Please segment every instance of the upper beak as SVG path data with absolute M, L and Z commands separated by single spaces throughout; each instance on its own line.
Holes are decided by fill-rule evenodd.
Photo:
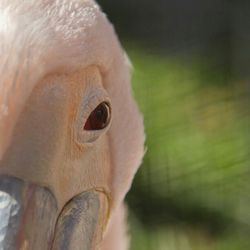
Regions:
M 99 213 L 101 208 L 101 200 L 100 193 L 92 190 L 73 197 L 59 212 L 56 199 L 52 192 L 46 188 L 12 177 L 0 176 L 0 250 L 56 250 L 54 249 L 66 250 L 78 249 L 87 250 L 92 249 L 93 243 L 96 239 L 97 235 L 99 217 Z

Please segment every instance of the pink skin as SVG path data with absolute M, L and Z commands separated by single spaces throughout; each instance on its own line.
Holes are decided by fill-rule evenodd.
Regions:
M 144 151 L 144 135 L 142 118 L 131 94 L 130 77 L 130 66 L 127 58 L 117 39 L 114 29 L 94 1 L 90 0 L 48 0 L 14 1 L 2 0 L 0 4 L 0 70 L 1 74 L 0 91 L 0 159 L 4 159 L 6 152 L 12 148 L 16 137 L 15 133 L 17 124 L 24 119 L 27 106 L 39 85 L 43 83 L 47 76 L 65 76 L 71 79 L 80 71 L 88 72 L 89 67 L 95 67 L 93 73 L 93 79 L 100 79 L 100 85 L 97 86 L 95 81 L 89 80 L 90 87 L 95 86 L 94 94 L 100 86 L 106 94 L 112 105 L 112 123 L 105 133 L 105 141 L 102 145 L 97 139 L 96 144 L 101 152 L 108 151 L 109 159 L 105 170 L 108 178 L 100 184 L 96 182 L 95 186 L 107 188 L 112 201 L 108 223 L 100 249 L 117 250 L 127 249 L 127 243 L 125 215 L 123 201 L 141 161 Z M 63 186 L 57 185 L 61 180 L 54 180 L 47 184 L 56 190 L 57 199 L 63 203 L 69 199 L 77 192 L 73 178 L 69 184 L 70 190 L 63 196 Z M 40 184 L 47 185 L 39 176 L 32 176 L 24 171 L 20 174 L 22 177 Z M 81 88 L 76 79 L 73 91 Z M 8 170 L 11 174 L 15 176 L 15 168 Z M 86 182 L 81 191 L 86 191 Z M 4 173 L 4 171 L 0 169 L 0 173 Z M 65 89 L 69 87 L 65 84 Z

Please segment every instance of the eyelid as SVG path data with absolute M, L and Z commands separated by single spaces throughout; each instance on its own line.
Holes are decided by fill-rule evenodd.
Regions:
M 100 103 L 105 102 L 110 106 L 110 110 L 111 108 L 111 104 L 110 100 L 107 95 L 103 95 L 103 90 L 101 95 L 99 95 L 95 93 L 95 95 L 89 97 L 87 101 L 83 106 L 84 106 L 84 111 L 82 116 L 83 122 L 83 127 L 84 125 L 91 113 Z
M 88 145 L 92 144 L 101 134 L 109 128 L 112 121 L 112 108 L 111 101 L 107 94 L 105 90 L 100 88 L 101 89 L 96 89 L 91 93 L 90 93 L 86 99 L 81 102 L 79 110 L 76 117 L 75 132 L 74 131 L 75 139 L 75 140 L 79 146 L 82 146 L 83 144 Z M 106 102 L 109 105 L 110 109 L 111 118 L 107 127 L 100 130 L 84 130 L 84 126 L 88 118 L 93 110 L 102 102 Z

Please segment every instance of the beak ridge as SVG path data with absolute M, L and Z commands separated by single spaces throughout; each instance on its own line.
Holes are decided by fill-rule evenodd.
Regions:
M 81 194 L 75 197 L 66 205 L 61 213 L 57 222 L 55 237 L 53 246 L 53 250 L 69 250 L 73 249 L 78 250 L 88 250 L 92 249 L 92 245 L 95 240 L 95 234 L 97 227 L 99 218 L 98 217 L 100 208 L 100 204 L 99 195 L 95 192 L 89 191 Z

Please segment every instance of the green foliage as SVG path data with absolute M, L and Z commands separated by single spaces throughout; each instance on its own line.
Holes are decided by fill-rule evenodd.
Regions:
M 225 76 L 210 64 L 197 59 L 192 61 L 181 58 L 172 58 L 159 55 L 148 55 L 146 51 L 131 47 L 127 49 L 134 66 L 133 81 L 134 94 L 144 115 L 147 139 L 146 145 L 147 151 L 143 164 L 137 176 L 131 193 L 128 198 L 129 203 L 135 214 L 134 218 L 139 218 L 142 224 L 147 226 L 147 229 L 140 230 L 135 225 L 137 238 L 134 242 L 133 250 L 158 248 L 140 248 L 136 244 L 144 239 L 147 246 L 156 235 L 150 233 L 150 227 L 160 225 L 164 228 L 158 234 L 174 235 L 174 237 L 186 238 L 194 242 L 194 240 L 182 227 L 173 233 L 166 225 L 183 223 L 191 228 L 198 226 L 216 238 L 210 248 L 205 243 L 204 233 L 204 242 L 195 234 L 199 241 L 203 242 L 200 248 L 177 247 L 161 248 L 158 249 L 247 249 L 239 246 L 240 242 L 245 242 L 235 237 L 229 237 L 236 229 L 242 232 L 249 231 L 250 215 L 249 211 L 250 203 L 249 195 L 250 190 L 249 133 L 249 92 L 247 84 L 242 82 L 227 81 L 227 84 L 221 84 Z M 165 243 L 167 237 L 163 236 Z M 207 248 L 202 248 L 203 244 Z

